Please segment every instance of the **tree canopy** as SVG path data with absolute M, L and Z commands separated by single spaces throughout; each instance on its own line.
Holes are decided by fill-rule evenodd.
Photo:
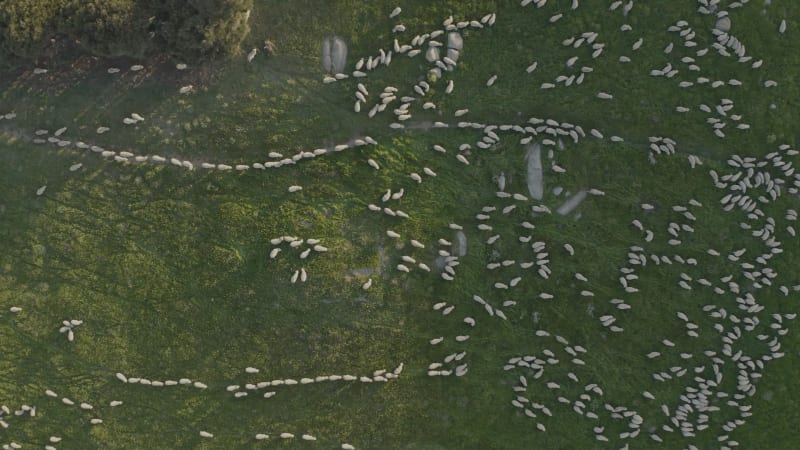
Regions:
M 93 55 L 111 57 L 129 57 L 140 58 L 155 54 L 165 54 L 189 61 L 238 54 L 240 44 L 250 31 L 247 23 L 253 0 L 65 0 L 56 2 L 51 0 L 0 0 L 0 58 L 37 59 L 54 40 L 66 39 Z

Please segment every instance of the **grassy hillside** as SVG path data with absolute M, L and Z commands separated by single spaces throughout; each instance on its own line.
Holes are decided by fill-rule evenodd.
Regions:
M 800 4 L 752 2 L 730 11 L 733 35 L 746 46 L 749 62 L 696 52 L 713 44 L 715 16 L 697 13 L 697 3 L 686 0 L 635 5 L 627 15 L 603 2 L 550 1 L 541 8 L 512 1 L 270 1 L 256 2 L 243 54 L 271 39 L 277 54 L 175 70 L 173 62 L 150 61 L 140 73 L 126 69 L 137 62 L 84 59 L 37 74 L 30 70 L 5 75 L 0 86 L 0 114 L 15 113 L 0 124 L 0 402 L 12 410 L 0 442 L 42 447 L 58 435 L 57 448 L 339 448 L 343 442 L 362 449 L 548 449 L 721 447 L 733 439 L 743 448 L 797 449 L 798 339 L 790 316 L 772 316 L 796 313 L 800 247 L 788 229 L 787 210 L 800 208 L 797 195 L 788 190 L 798 179 L 771 161 L 758 169 L 786 182 L 781 196 L 772 201 L 762 185 L 749 190 L 765 217 L 750 218 L 738 208 L 726 212 L 720 201 L 730 190 L 717 188 L 709 172 L 735 175 L 730 156 L 794 159 L 780 144 L 795 145 L 800 85 L 793 75 L 800 67 Z M 348 73 L 360 58 L 442 27 L 443 19 L 476 20 L 495 11 L 495 25 L 463 28 L 464 47 L 456 68 L 433 82 L 424 53 L 412 58 L 400 54 L 365 77 L 324 84 L 318 48 L 324 37 L 336 34 L 349 43 Z M 498 198 L 495 177 L 504 172 L 507 192 L 528 195 L 523 134 L 498 128 L 499 142 L 488 149 L 477 148 L 483 129 L 457 127 L 459 121 L 528 127 L 532 117 L 581 126 L 587 136 L 543 148 L 545 199 Z M 685 438 L 662 412 L 662 404 L 675 411 L 699 377 L 713 377 L 714 356 L 724 377 L 710 402 L 708 428 Z M 730 406 L 737 388 L 738 362 L 723 354 L 724 334 L 738 327 L 742 335 L 731 347 L 754 360 L 783 351 L 751 380 L 758 389 Z M 340 144 L 367 135 L 378 141 L 267 170 L 204 170 L 200 163 L 253 164 Z M 452 281 L 443 280 L 435 267 L 439 239 L 455 240 L 450 224 L 462 225 L 469 245 Z M 402 374 L 385 382 L 329 381 L 247 390 L 247 383 L 329 375 L 373 376 L 378 369 L 392 370 L 404 363 Z M 159 163 L 120 162 L 74 144 L 79 141 L 114 151 L 192 161 L 195 170 Z M 402 96 L 417 96 L 412 86 L 426 79 L 431 92 L 413 103 L 405 131 L 389 127 Z M 270 240 L 284 235 L 318 239 L 329 251 L 308 254 L 285 243 L 274 260 Z M 713 108 L 724 99 L 734 100 L 723 139 L 716 136 L 701 103 Z M 753 231 L 772 220 L 782 252 L 762 264 L 755 259 L 770 249 Z M 518 264 L 537 260 L 530 244 L 543 241 L 552 273 L 547 280 Z M 208 387 L 124 384 L 115 373 L 152 380 L 198 380 Z M 626 439 L 630 417 L 615 418 L 606 406 L 624 406 L 643 418 L 640 435 Z M 398 88 L 397 100 L 371 120 L 366 114 L 386 85 Z M 596 31 L 603 54 L 593 59 L 591 47 L 563 46 L 563 40 Z M 605 195 L 590 195 L 568 216 L 554 213 L 570 194 L 594 188 Z M 508 362 L 516 356 L 547 360 L 547 349 L 558 359 L 541 373 Z M 668 137 L 677 142 L 674 155 L 649 155 L 649 137 Z M 511 403 L 519 394 L 552 410 L 532 418 Z M 558 77 L 580 73 L 580 67 L 591 67 L 582 84 L 540 89 Z M 48 129 L 47 137 L 64 126 L 67 145 L 35 144 L 36 130 Z M 685 47 L 679 33 L 666 30 L 681 19 L 694 29 L 697 47 Z M 467 363 L 465 376 L 429 376 L 428 365 L 439 362 L 445 370 Z M 357 115 L 352 106 L 359 81 L 369 89 L 368 102 Z M 778 276 L 756 285 L 744 274 L 769 266 Z M 736 304 L 748 291 L 764 310 L 748 314 Z M 408 220 L 369 210 L 369 203 L 406 211 Z M 58 327 L 69 319 L 82 320 L 71 343 Z M 651 375 L 682 367 L 689 373 L 661 383 Z M 639 292 L 626 292 L 619 280 L 627 267 L 639 278 L 628 280 Z M 669 63 L 680 72 L 673 79 L 649 75 Z M 472 299 L 476 294 L 507 315 L 505 321 Z M 669 223 L 691 227 L 670 244 Z M 467 166 L 454 157 L 463 143 L 471 144 Z M 498 208 L 487 222 L 475 218 L 486 205 Z M 382 194 L 403 188 L 403 198 L 382 203 Z M 431 274 L 401 259 L 404 254 L 433 268 Z M 604 315 L 613 315 L 622 333 L 600 324 Z M 13 415 L 24 404 L 36 407 L 36 417 Z M 739 417 L 747 422 L 728 434 L 722 425 Z M 583 416 L 557 398 L 584 402 Z M 306 283 L 289 281 L 302 266 L 309 274 Z M 699 77 L 710 81 L 682 89 L 677 83 Z M 655 235 L 651 242 L 631 223 L 635 219 Z M 699 327 L 691 338 L 678 311 Z M 645 255 L 646 266 L 632 265 L 629 252 Z M 441 301 L 456 307 L 449 315 L 432 307 Z M 122 123 L 133 112 L 145 118 L 134 126 Z M 448 123 L 448 128 L 412 128 L 433 121 Z M 508 260 L 516 263 L 489 271 L 486 264 Z M 742 320 L 750 316 L 761 321 L 751 332 Z M 522 280 L 508 290 L 494 287 L 518 277 Z M 546 205 L 553 214 L 530 214 L 537 205 Z M 679 286 L 682 274 L 691 278 L 691 291 Z M 632 307 L 621 311 L 610 300 L 619 298 Z M 692 169 L 687 156 L 697 155 L 703 164 Z M 697 282 L 700 278 L 725 291 L 721 294 Z M 540 131 L 531 142 L 555 139 Z M 444 363 L 446 356 L 463 352 L 460 360 Z M 735 129 L 734 113 L 749 129 Z M 764 345 L 776 336 L 780 351 Z M 525 377 L 527 392 L 513 391 Z M 236 399 L 230 385 L 249 395 Z M 588 351 L 570 356 L 576 344 Z M 680 60 L 689 56 L 701 71 Z M 603 395 L 584 387 L 595 382 Z

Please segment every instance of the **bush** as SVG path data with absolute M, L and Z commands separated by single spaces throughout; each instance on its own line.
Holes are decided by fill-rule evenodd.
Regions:
M 156 1 L 154 8 L 158 9 L 155 18 L 156 34 L 166 49 L 175 56 L 189 60 L 202 58 L 239 54 L 240 44 L 250 31 L 247 22 L 252 5 L 252 0 L 187 0 Z
M 32 60 L 42 55 L 51 38 L 66 39 L 77 42 L 81 48 L 91 54 L 106 57 L 127 57 L 140 58 L 156 54 L 166 54 L 185 61 L 222 57 L 238 54 L 241 42 L 249 32 L 247 22 L 253 0 L 71 0 L 60 2 L 49 0 L 4 0 L 0 9 L 0 56 Z
M 0 9 L 0 47 L 6 56 L 15 56 L 23 58 L 36 58 L 46 45 L 51 36 L 56 32 L 56 15 L 59 8 L 50 0 L 16 0 L 2 2 Z
M 143 57 L 150 49 L 151 40 L 148 34 L 148 11 L 142 7 L 140 2 L 135 2 L 128 0 L 75 0 L 66 4 L 62 10 L 59 31 L 76 40 L 83 49 L 94 55 L 108 57 L 128 56 L 138 58 Z

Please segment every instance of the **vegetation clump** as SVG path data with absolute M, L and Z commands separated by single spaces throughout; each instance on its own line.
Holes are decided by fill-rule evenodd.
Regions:
M 164 54 L 189 61 L 234 55 L 239 52 L 240 43 L 249 33 L 248 21 L 253 4 L 252 0 L 65 0 L 57 3 L 47 0 L 5 0 L 0 11 L 0 57 L 7 62 L 16 62 L 50 56 L 60 48 L 76 48 L 96 56 L 144 58 L 156 54 Z

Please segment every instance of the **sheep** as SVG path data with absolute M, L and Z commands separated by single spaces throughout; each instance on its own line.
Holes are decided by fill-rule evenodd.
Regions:
M 405 262 L 413 264 L 416 264 L 416 260 L 414 258 L 407 255 L 403 255 L 402 254 L 401 259 Z
M 299 191 L 303 189 L 303 187 L 298 185 L 291 185 L 293 186 L 289 186 L 288 191 L 290 193 L 294 193 Z
M 58 396 L 55 392 L 49 389 L 45 390 L 45 393 L 48 397 L 57 398 Z
M 380 167 L 376 161 L 374 159 L 370 158 L 368 160 L 368 164 L 373 168 L 376 170 L 379 170 L 380 168 Z
M 404 193 L 404 188 L 402 188 L 398 191 L 393 193 L 392 192 L 390 198 L 393 200 L 397 200 L 403 197 Z

